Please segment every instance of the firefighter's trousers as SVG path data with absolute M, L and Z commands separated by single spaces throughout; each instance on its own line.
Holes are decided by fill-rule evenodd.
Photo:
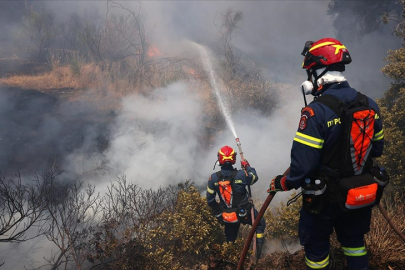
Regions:
M 240 226 L 240 223 L 234 224 L 230 223 L 226 223 L 225 226 L 225 232 L 226 240 L 229 242 L 233 242 L 236 240 Z M 260 244 L 260 242 L 264 242 L 264 231 L 266 226 L 264 218 L 262 218 L 259 223 L 256 229 L 256 234 L 257 240 Z M 252 221 L 250 211 L 249 212 L 246 216 L 246 221 L 242 221 L 241 223 L 243 224 L 247 224 L 252 225 Z M 256 217 L 258 213 L 258 212 L 255 208 L 254 211 L 254 216 Z
M 364 270 L 368 269 L 368 258 L 364 241 L 364 235 L 370 230 L 371 208 L 366 208 L 355 210 L 348 212 L 343 212 L 339 206 L 327 204 L 322 212 L 318 214 L 313 214 L 303 209 L 300 210 L 299 233 L 300 243 L 304 246 L 307 269 L 329 269 L 330 236 L 334 230 L 340 243 L 347 261 L 348 268 L 351 270 Z

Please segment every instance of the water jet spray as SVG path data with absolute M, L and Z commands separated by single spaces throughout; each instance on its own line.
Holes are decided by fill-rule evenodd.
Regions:
M 219 92 L 219 88 L 210 59 L 207 49 L 201 45 L 200 44 L 194 43 L 198 48 L 200 52 L 203 65 L 209 76 L 210 83 L 212 88 L 213 89 L 219 104 L 219 106 L 228 126 L 233 134 L 235 138 L 238 138 L 229 112 L 225 106 L 221 96 Z

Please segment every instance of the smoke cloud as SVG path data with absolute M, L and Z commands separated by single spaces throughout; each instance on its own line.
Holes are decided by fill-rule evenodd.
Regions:
M 122 102 L 122 109 L 109 128 L 110 138 L 110 145 L 104 154 L 104 158 L 109 162 L 107 166 L 109 172 L 103 177 L 107 184 L 118 175 L 125 175 L 129 181 L 133 182 L 144 188 L 155 188 L 196 178 L 195 169 L 199 155 L 199 137 L 203 130 L 201 115 L 201 105 L 197 98 L 196 90 L 184 83 L 179 82 L 168 86 L 167 88 L 157 89 L 147 97 L 136 95 L 125 98 Z M 70 163 L 77 173 L 88 170 L 98 162 L 99 156 L 92 160 L 88 158 L 87 146 L 69 156 Z M 83 167 L 83 163 L 77 164 L 74 160 L 83 160 L 87 159 L 87 169 Z M 99 186 L 103 181 L 99 175 L 94 183 Z

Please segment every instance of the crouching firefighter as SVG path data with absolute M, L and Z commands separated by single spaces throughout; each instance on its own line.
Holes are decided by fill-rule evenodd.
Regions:
M 237 153 L 229 146 L 223 146 L 218 152 L 217 157 L 221 170 L 211 175 L 208 182 L 206 197 L 208 204 L 212 210 L 212 214 L 216 217 L 220 224 L 224 226 L 225 235 L 227 242 L 233 242 L 236 240 L 241 223 L 252 225 L 251 209 L 254 207 L 249 200 L 249 195 L 247 189 L 248 185 L 253 185 L 258 179 L 256 171 L 247 161 L 241 162 L 242 169 L 238 170 L 232 166 L 236 163 L 236 157 Z M 264 240 L 265 220 L 262 218 L 256 230 L 256 259 L 260 258 Z M 255 218 L 259 212 L 256 209 L 253 209 Z M 216 200 L 217 194 L 219 198 L 219 202 Z
M 345 256 L 348 268 L 354 270 L 368 270 L 368 258 L 364 240 L 364 236 L 370 229 L 371 212 L 373 206 L 379 203 L 383 190 L 389 179 L 387 174 L 383 168 L 373 164 L 373 158 L 381 156 L 383 152 L 384 138 L 382 119 L 378 105 L 370 98 L 351 88 L 343 75 L 346 65 L 351 62 L 351 57 L 346 47 L 336 39 L 326 38 L 314 42 L 307 41 L 303 51 L 304 61 L 302 67 L 307 71 L 308 79 L 302 85 L 302 93 L 315 95 L 314 101 L 302 109 L 298 128 L 292 144 L 290 170 L 289 174 L 276 176 L 271 182 L 268 193 L 302 188 L 303 206 L 300 211 L 299 230 L 300 243 L 304 246 L 307 269 L 329 269 L 330 236 L 334 230 Z

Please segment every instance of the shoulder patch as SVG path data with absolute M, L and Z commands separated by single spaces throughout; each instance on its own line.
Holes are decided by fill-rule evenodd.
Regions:
M 299 124 L 299 128 L 300 130 L 304 130 L 306 128 L 307 124 L 308 116 L 306 114 L 302 114 L 301 117 Z
M 301 111 L 302 116 L 304 113 L 307 113 L 309 117 L 313 117 L 315 114 L 314 110 L 310 107 L 306 106 L 307 107 L 304 107 Z
M 211 181 L 211 176 L 210 176 L 208 181 Z
M 307 124 L 308 118 L 313 117 L 315 114 L 314 110 L 311 107 L 307 106 L 301 110 L 301 116 L 299 124 L 299 130 L 304 130 L 307 126 Z

